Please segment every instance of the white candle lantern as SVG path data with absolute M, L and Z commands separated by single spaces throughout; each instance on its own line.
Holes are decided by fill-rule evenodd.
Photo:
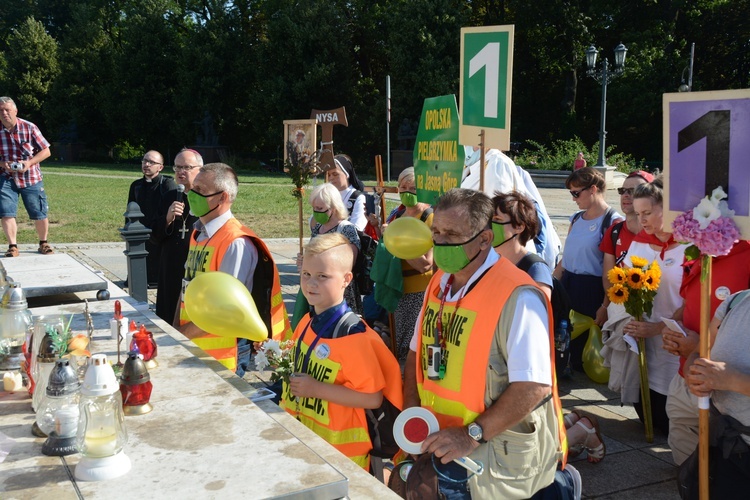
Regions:
M 2 297 L 2 303 L 0 307 L 0 370 L 4 371 L 19 370 L 24 357 L 23 348 L 27 332 L 31 323 L 31 314 L 23 291 L 19 283 L 10 282 Z
M 79 416 L 79 408 L 80 384 L 75 370 L 68 359 L 61 359 L 56 362 L 46 387 L 46 395 L 36 415 L 36 422 L 41 431 L 49 437 L 42 446 L 42 451 L 45 455 L 54 456 L 66 456 L 78 452 L 76 439 Z
M 75 478 L 79 480 L 96 481 L 112 479 L 126 474 L 131 468 L 131 461 L 122 451 L 127 441 L 127 433 L 124 423 L 124 416 L 122 408 L 122 400 L 117 379 L 104 354 L 94 354 L 90 360 L 81 391 L 80 408 L 80 417 L 77 433 L 77 442 L 82 458 L 75 469 Z

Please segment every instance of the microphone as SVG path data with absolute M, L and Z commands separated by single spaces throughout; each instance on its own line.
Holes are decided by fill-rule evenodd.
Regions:
M 177 190 L 179 194 L 177 197 L 177 200 L 183 203 L 184 197 L 185 186 L 182 184 L 177 184 Z

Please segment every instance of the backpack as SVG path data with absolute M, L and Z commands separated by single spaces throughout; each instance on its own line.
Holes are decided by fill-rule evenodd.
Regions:
M 361 295 L 369 295 L 373 293 L 374 289 L 374 283 L 370 277 L 370 274 L 379 242 L 368 234 L 357 229 L 361 247 L 354 264 L 353 271 L 355 282 Z
M 376 409 L 365 409 L 367 419 L 368 431 L 373 447 L 370 453 L 377 457 L 390 459 L 399 451 L 399 447 L 394 437 L 393 430 L 395 421 L 401 412 L 387 398 L 383 397 L 382 405 Z
M 562 283 L 556 277 L 552 276 L 552 284 L 551 302 L 553 317 L 553 323 L 555 330 L 555 342 L 557 354 L 556 359 L 556 371 L 564 369 L 567 365 L 567 360 L 569 356 L 569 347 L 571 326 L 570 321 L 570 312 L 572 308 L 572 303 Z M 544 259 L 534 253 L 530 253 L 525 256 L 517 263 L 517 267 L 521 270 L 528 273 L 529 268 L 535 263 L 540 262 L 547 265 Z M 562 319 L 567 322 L 568 328 L 563 332 L 560 327 Z
M 370 454 L 377 457 L 390 459 L 400 450 L 393 435 L 393 429 L 395 421 L 401 411 L 390 402 L 387 398 L 383 397 L 381 406 L 375 409 L 365 409 L 365 413 L 367 420 L 368 432 L 373 448 L 370 452 Z M 333 338 L 337 338 L 342 328 L 348 328 L 353 321 L 359 322 L 362 321 L 355 313 L 350 312 L 342 317 L 337 324 L 334 331 Z
M 357 254 L 352 270 L 355 282 L 360 295 L 370 295 L 374 290 L 374 283 L 370 277 L 370 274 L 378 245 L 378 241 L 359 229 L 348 221 L 347 224 L 351 224 L 355 229 L 360 241 L 360 249 Z M 337 232 L 341 232 L 341 228 L 345 225 L 340 223 L 337 228 Z
M 353 209 L 354 204 L 357 198 L 361 195 L 365 196 L 365 214 L 371 214 L 375 213 L 375 195 L 371 193 L 366 193 L 362 191 L 358 190 L 354 190 L 352 194 L 349 199 L 349 203 L 347 203 L 347 208 L 350 216 Z

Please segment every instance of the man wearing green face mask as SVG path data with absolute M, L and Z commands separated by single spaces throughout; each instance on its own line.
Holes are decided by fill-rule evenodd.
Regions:
M 268 249 L 263 241 L 250 229 L 242 225 L 232 214 L 231 208 L 238 191 L 238 179 L 232 168 L 222 163 L 212 163 L 201 167 L 188 194 L 191 212 L 200 219 L 195 224 L 186 263 L 183 291 L 179 307 L 179 330 L 201 348 L 239 376 L 243 376 L 249 364 L 252 345 L 248 340 L 216 336 L 197 327 L 186 314 L 184 303 L 184 290 L 189 282 L 197 275 L 204 272 L 221 271 L 232 275 L 241 281 L 251 293 L 261 317 L 274 338 L 290 338 L 292 333 L 281 295 L 278 272 Z
M 437 417 L 440 430 L 428 436 L 422 446 L 422 451 L 435 454 L 433 460 L 417 461 L 437 468 L 439 490 L 452 498 L 531 498 L 549 487 L 550 498 L 572 498 L 576 486 L 580 498 L 580 475 L 572 468 L 557 472 L 558 461 L 564 458 L 563 441 L 565 433 L 553 369 L 551 350 L 551 311 L 546 297 L 528 275 L 492 250 L 492 201 L 483 193 L 465 189 L 452 189 L 441 197 L 435 209 L 432 227 L 434 260 L 439 269 L 429 283 L 405 367 L 405 407 L 420 406 L 427 408 Z M 483 463 L 489 470 L 480 475 L 470 475 L 452 460 L 466 456 Z M 506 449 L 513 442 L 512 463 L 493 451 Z M 527 456 L 519 450 L 534 450 Z

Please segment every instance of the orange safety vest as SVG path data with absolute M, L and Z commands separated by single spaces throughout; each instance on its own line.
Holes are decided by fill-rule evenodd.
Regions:
M 241 237 L 249 237 L 258 252 L 258 262 L 254 276 L 258 276 L 261 266 L 271 266 L 273 278 L 271 284 L 254 281 L 252 288 L 271 289 L 270 300 L 271 335 L 275 338 L 290 338 L 292 334 L 291 328 L 283 301 L 278 272 L 268 249 L 264 242 L 250 229 L 244 226 L 236 218 L 231 218 L 211 237 L 204 242 L 197 242 L 196 237 L 197 232 L 193 232 L 187 259 L 185 278 L 190 280 L 200 273 L 214 271 L 218 271 L 225 254 L 232 242 Z M 192 339 L 195 344 L 230 370 L 235 371 L 237 367 L 237 339 L 233 337 L 225 337 L 208 333 Z M 187 324 L 189 320 L 181 296 L 180 311 L 180 325 Z
M 309 359 L 307 373 L 319 381 L 343 386 L 362 393 L 373 393 L 382 390 L 383 396 L 399 408 L 403 408 L 403 399 L 401 374 L 398 362 L 377 333 L 367 327 L 366 331 L 332 339 L 320 339 Z M 369 453 L 372 448 L 365 410 L 342 405 L 316 398 L 297 398 L 291 394 L 288 384 L 284 382 L 280 406 L 353 461 L 365 469 L 369 469 Z M 300 370 L 305 356 L 316 335 L 308 326 L 311 320 L 308 313 L 300 321 L 294 333 L 294 338 L 300 345 L 300 359 L 295 359 L 295 369 Z M 304 331 L 304 338 L 299 338 Z
M 434 344 L 436 319 L 439 309 L 443 291 L 440 286 L 442 271 L 436 273 L 427 290 L 422 318 L 417 337 L 417 365 L 416 376 L 421 405 L 431 410 L 436 416 L 441 428 L 464 426 L 472 422 L 485 411 L 486 378 L 492 342 L 499 319 L 506 302 L 517 287 L 523 285 L 536 286 L 529 276 L 505 258 L 500 258 L 460 301 L 460 306 L 456 312 L 456 302 L 445 302 L 443 308 L 443 320 L 447 360 L 445 376 L 442 380 L 431 380 L 426 376 L 427 346 Z M 558 432 L 561 442 L 565 442 L 565 433 L 554 368 L 554 344 L 551 305 L 546 299 L 549 322 L 549 332 L 552 378 L 551 382 L 553 399 L 558 420 Z

